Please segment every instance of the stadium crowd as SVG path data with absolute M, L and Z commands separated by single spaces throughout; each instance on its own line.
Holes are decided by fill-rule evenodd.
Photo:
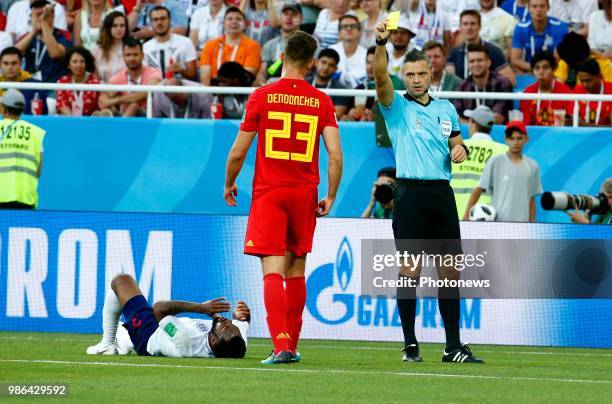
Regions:
M 596 0 L 506 0 L 499 4 L 492 0 L 301 0 L 286 3 L 279 0 L 4 0 L 0 8 L 0 81 L 173 85 L 260 86 L 280 78 L 285 35 L 297 29 L 313 32 L 319 43 L 316 67 L 308 79 L 318 88 L 373 89 L 374 27 L 392 11 L 401 11 L 398 28 L 392 32 L 387 48 L 389 60 L 388 69 L 396 89 L 404 89 L 401 72 L 404 55 L 413 48 L 424 50 L 431 60 L 434 73 L 432 89 L 477 92 L 575 93 L 612 94 L 612 0 Z M 146 93 L 101 93 L 90 91 L 56 91 L 25 90 L 26 114 L 47 114 L 49 105 L 60 115 L 145 116 Z M 157 94 L 153 95 L 154 117 L 240 118 L 247 96 L 213 96 L 206 94 Z M 519 106 L 525 125 L 550 125 L 570 124 L 574 106 L 572 101 L 522 101 Z M 374 100 L 364 97 L 333 97 L 338 119 L 353 121 L 371 121 L 376 114 Z M 454 103 L 464 123 L 470 122 L 464 113 L 481 105 L 490 107 L 498 124 L 507 123 L 514 103 L 502 100 L 456 99 Z M 612 102 L 579 102 L 580 126 L 612 125 Z

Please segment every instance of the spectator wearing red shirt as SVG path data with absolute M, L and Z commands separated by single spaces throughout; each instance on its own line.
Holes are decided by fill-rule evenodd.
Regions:
M 538 52 L 532 58 L 530 64 L 536 78 L 537 82 L 525 88 L 523 93 L 544 93 L 565 94 L 574 92 L 567 85 L 554 79 L 554 72 L 557 67 L 557 62 L 553 55 L 547 52 Z M 520 109 L 523 114 L 523 120 L 526 125 L 549 126 L 554 126 L 555 121 L 554 116 L 554 110 L 565 110 L 564 125 L 569 125 L 572 117 L 574 105 L 573 101 L 524 100 L 520 102 Z
M 69 73 L 58 80 L 58 83 L 68 83 L 99 84 L 100 82 L 95 73 L 95 65 L 93 57 L 87 49 L 80 47 L 69 49 L 66 59 L 66 67 Z M 73 116 L 89 116 L 98 109 L 98 102 L 99 92 L 93 91 L 57 90 L 57 110 L 60 115 Z
M 583 84 L 577 84 L 573 91 L 577 94 L 607 95 L 612 94 L 612 83 L 604 81 L 602 75 L 600 67 L 595 59 L 588 59 L 578 64 L 576 68 L 578 80 Z M 580 111 L 580 126 L 605 126 L 612 125 L 612 102 L 595 101 L 589 102 L 579 101 Z

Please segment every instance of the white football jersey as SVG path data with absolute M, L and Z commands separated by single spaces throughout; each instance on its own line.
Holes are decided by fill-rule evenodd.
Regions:
M 151 336 L 147 344 L 147 351 L 154 356 L 177 357 L 200 357 L 204 358 L 215 357 L 209 344 L 208 337 L 213 321 L 208 320 L 185 317 L 166 316 L 160 321 L 158 329 Z M 232 320 L 232 323 L 238 327 L 243 338 L 247 343 L 247 337 L 248 323 L 244 321 Z

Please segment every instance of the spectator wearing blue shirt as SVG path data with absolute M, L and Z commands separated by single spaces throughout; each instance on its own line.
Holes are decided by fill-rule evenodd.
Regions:
M 169 10 L 171 21 L 171 27 L 170 32 L 180 35 L 187 36 L 188 18 L 179 0 L 137 0 L 135 5 L 128 17 L 130 31 L 132 32 L 131 36 L 137 39 L 144 40 L 149 39 L 155 36 L 151 26 L 150 12 L 157 6 L 162 6 Z
M 66 72 L 63 61 L 67 49 L 71 47 L 71 38 L 69 32 L 58 29 L 53 27 L 54 15 L 54 8 L 48 0 L 37 0 L 30 4 L 32 20 L 32 30 L 19 39 L 15 47 L 21 51 L 25 58 L 25 69 L 32 74 L 32 78 L 45 82 L 50 82 L 54 83 L 62 76 L 66 74 Z
M 531 21 L 531 16 L 527 6 L 528 0 L 505 0 L 501 6 L 502 9 L 510 14 L 520 23 L 525 23 Z
M 568 25 L 565 23 L 555 18 L 546 16 L 550 8 L 549 0 L 529 0 L 528 4 L 531 21 L 517 24 L 514 33 L 510 58 L 511 63 L 514 68 L 522 72 L 528 73 L 530 70 L 530 59 L 539 51 L 553 53 L 560 42 L 568 31 Z

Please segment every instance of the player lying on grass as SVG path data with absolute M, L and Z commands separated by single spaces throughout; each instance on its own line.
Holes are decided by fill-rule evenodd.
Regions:
M 144 297 L 135 280 L 129 275 L 121 274 L 112 279 L 111 286 L 112 292 L 107 293 L 102 311 L 103 325 L 103 336 L 101 342 L 86 349 L 88 354 L 100 354 L 104 355 L 127 354 L 134 350 L 141 356 L 191 357 L 244 358 L 246 351 L 247 339 L 246 335 L 251 312 L 245 302 L 239 301 L 233 314 L 233 321 L 219 315 L 230 310 L 231 306 L 224 298 L 218 298 L 201 303 L 177 301 L 158 301 L 151 307 Z M 174 317 L 180 313 L 196 313 L 208 315 L 213 320 L 207 320 L 185 317 Z M 125 321 L 118 330 L 119 319 L 122 314 Z

